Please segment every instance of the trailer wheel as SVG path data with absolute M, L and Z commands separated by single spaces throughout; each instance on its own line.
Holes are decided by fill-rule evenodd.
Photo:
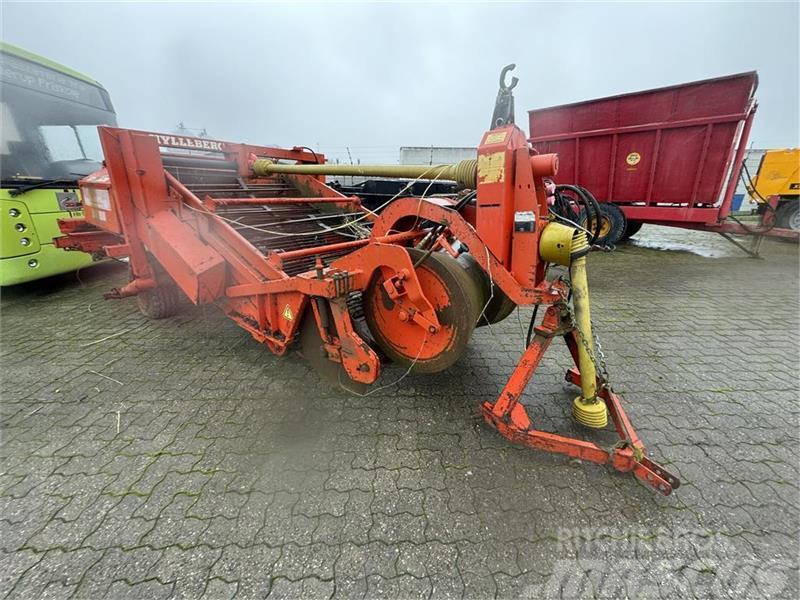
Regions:
M 775 218 L 775 222 L 778 228 L 790 229 L 796 231 L 800 231 L 800 199 L 785 202 L 777 208 Z
M 137 303 L 140 310 L 147 317 L 153 319 L 160 319 L 173 316 L 177 311 L 180 300 L 180 294 L 177 287 L 171 284 L 158 286 L 141 292 L 137 295 Z
M 639 232 L 643 225 L 641 221 L 626 220 L 626 226 L 620 241 L 626 241 L 634 235 Z
M 609 203 L 600 203 L 600 217 L 601 221 L 599 234 L 595 244 L 602 246 L 613 246 L 623 239 L 627 224 L 625 216 L 622 212 L 616 205 Z M 590 231 L 595 231 L 594 219 L 590 219 L 588 223 L 584 212 L 581 219 L 581 223 Z

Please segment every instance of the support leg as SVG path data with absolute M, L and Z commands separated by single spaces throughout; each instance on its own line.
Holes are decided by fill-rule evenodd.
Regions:
M 495 404 L 484 403 L 484 411 L 490 412 L 492 420 L 499 420 L 507 424 L 511 420 L 518 429 L 526 430 L 531 425 L 530 420 L 524 408 L 519 405 L 519 398 L 536 370 L 544 354 L 551 343 L 554 331 L 559 325 L 558 309 L 554 306 L 549 306 L 545 314 L 541 326 L 537 328 L 535 336 L 523 355 Z
M 526 350 L 497 400 L 493 403 L 487 402 L 481 405 L 485 420 L 510 441 L 545 451 L 561 454 L 599 464 L 611 464 L 616 470 L 633 473 L 636 478 L 666 496 L 681 483 L 665 469 L 645 456 L 645 450 L 622 407 L 619 397 L 601 384 L 598 376 L 596 383 L 598 397 L 603 398 L 621 441 L 612 448 L 606 449 L 590 442 L 537 430 L 520 400 L 521 396 L 539 364 L 545 352 L 556 335 L 563 335 L 575 362 L 579 363 L 578 339 L 570 324 L 563 324 L 559 307 L 550 305 L 530 345 Z M 581 385 L 581 373 L 574 367 L 567 372 L 567 380 L 576 385 Z
M 724 238 L 747 254 L 752 258 L 758 259 L 762 258 L 758 252 L 758 247 L 751 249 L 741 243 L 726 232 L 717 232 Z

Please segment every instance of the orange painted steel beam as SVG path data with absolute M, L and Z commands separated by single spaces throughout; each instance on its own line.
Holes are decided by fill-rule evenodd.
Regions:
M 312 247 L 293 251 L 281 252 L 276 252 L 275 255 L 284 261 L 305 257 L 318 255 L 322 255 L 343 250 L 359 248 L 374 243 L 396 243 L 410 240 L 422 237 L 425 233 L 418 230 L 405 232 L 338 243 Z

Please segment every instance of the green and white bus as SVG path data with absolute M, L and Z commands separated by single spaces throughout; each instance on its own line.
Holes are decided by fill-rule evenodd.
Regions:
M 60 235 L 56 219 L 82 216 L 77 181 L 99 168 L 102 157 L 96 126 L 103 124 L 116 125 L 116 116 L 108 94 L 98 82 L 76 71 L 7 43 L 0 42 L 0 228 L 0 286 L 12 285 L 78 269 L 91 263 L 91 256 L 78 252 L 68 252 L 54 247 L 53 238 Z

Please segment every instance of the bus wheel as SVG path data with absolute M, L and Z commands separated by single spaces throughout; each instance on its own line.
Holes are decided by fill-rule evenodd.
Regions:
M 172 284 L 158 286 L 141 292 L 137 296 L 137 303 L 140 310 L 147 317 L 153 319 L 161 319 L 174 315 L 177 311 L 180 300 L 180 293 L 177 287 Z
M 625 216 L 622 212 L 616 205 L 608 203 L 600 203 L 600 229 L 596 244 L 602 246 L 613 246 L 619 242 L 623 237 L 627 225 Z M 582 219 L 582 225 L 591 232 L 595 232 L 595 227 L 594 218 L 587 221 L 585 213 Z
M 626 226 L 623 234 L 619 241 L 626 241 L 634 235 L 639 232 L 643 225 L 644 224 L 640 221 L 627 220 Z
M 790 229 L 796 231 L 800 231 L 800 199 L 796 199 L 785 202 L 777 208 L 775 219 L 776 227 Z

